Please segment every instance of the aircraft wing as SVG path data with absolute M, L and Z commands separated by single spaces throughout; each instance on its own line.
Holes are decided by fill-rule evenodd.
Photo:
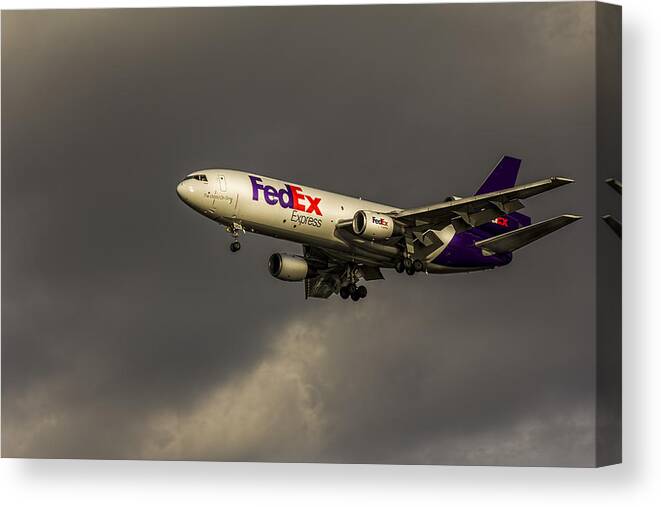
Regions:
M 440 203 L 429 206 L 407 209 L 391 215 L 398 221 L 415 230 L 416 228 L 427 229 L 431 226 L 442 227 L 451 223 L 465 222 L 468 227 L 475 227 L 483 224 L 499 216 L 516 211 L 525 206 L 519 201 L 573 182 L 572 179 L 561 177 L 552 177 L 550 178 L 516 186 L 506 189 Z

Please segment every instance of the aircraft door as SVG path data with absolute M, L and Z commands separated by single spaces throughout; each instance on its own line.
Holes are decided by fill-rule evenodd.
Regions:
M 214 184 L 213 180 L 209 182 L 212 183 L 211 191 L 208 194 L 211 199 L 211 203 L 208 211 L 213 215 L 217 213 L 222 205 L 222 200 L 226 191 L 226 183 L 224 175 L 218 175 L 218 180 L 217 184 Z
M 217 179 L 217 187 L 214 189 L 212 205 L 213 210 L 224 216 L 236 216 L 237 200 L 238 196 L 235 192 L 228 190 L 228 182 L 226 176 L 223 174 L 218 174 Z

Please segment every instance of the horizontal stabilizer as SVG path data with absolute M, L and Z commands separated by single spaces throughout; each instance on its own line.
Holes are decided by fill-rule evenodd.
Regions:
M 620 181 L 613 178 L 609 178 L 604 181 L 612 188 L 617 192 L 622 195 L 622 184 Z
M 490 255 L 512 252 L 565 226 L 581 218 L 580 216 L 567 214 L 521 228 L 490 238 L 476 242 L 475 246 L 482 248 L 485 254 Z
M 602 216 L 602 218 L 615 233 L 621 238 L 622 232 L 622 226 L 620 222 L 616 219 L 610 215 L 606 215 Z

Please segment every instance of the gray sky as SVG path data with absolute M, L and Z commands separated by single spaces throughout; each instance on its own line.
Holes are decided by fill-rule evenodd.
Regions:
M 355 7 L 182 9 L 2 12 L 2 456 L 553 465 L 591 465 L 594 460 L 594 127 L 594 8 L 592 3 Z M 175 195 L 176 182 L 196 168 L 215 166 L 233 167 L 404 207 L 437 202 L 452 194 L 471 195 L 503 153 L 523 158 L 520 182 L 556 175 L 574 177 L 577 183 L 528 201 L 525 212 L 540 220 L 570 211 L 586 218 L 515 254 L 514 262 L 505 268 L 466 275 L 409 277 L 386 271 L 386 280 L 369 283 L 370 296 L 358 304 L 337 299 L 304 301 L 303 285 L 279 282 L 267 273 L 266 260 L 273 251 L 299 252 L 298 245 L 250 235 L 238 255 L 229 254 L 229 238 L 220 227 L 192 212 Z

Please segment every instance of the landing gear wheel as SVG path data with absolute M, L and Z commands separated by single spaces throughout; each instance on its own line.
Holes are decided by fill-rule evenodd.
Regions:
M 340 289 L 340 297 L 343 299 L 347 299 L 350 295 L 350 290 L 348 286 L 345 286 Z
M 410 258 L 406 258 L 403 260 L 403 264 L 406 271 L 408 272 L 409 268 L 410 268 L 413 266 L 413 262 Z
M 396 262 L 395 267 L 396 272 L 401 273 L 403 273 L 405 269 L 404 261 L 400 259 Z
M 237 252 L 241 247 L 240 243 L 237 241 L 235 241 L 230 244 L 230 250 L 233 252 Z
M 411 276 L 415 274 L 416 270 L 414 266 L 412 265 L 406 268 L 406 273 Z
M 359 296 L 358 291 L 354 291 L 356 292 L 351 293 L 351 299 L 354 301 L 358 301 L 360 298 L 360 294 Z
M 419 272 L 424 271 L 424 265 L 422 261 L 418 259 L 417 259 L 413 262 L 413 266 L 416 272 Z
M 359 298 L 365 298 L 367 295 L 367 289 L 365 286 L 361 286 L 357 288 L 356 293 L 358 294 Z

